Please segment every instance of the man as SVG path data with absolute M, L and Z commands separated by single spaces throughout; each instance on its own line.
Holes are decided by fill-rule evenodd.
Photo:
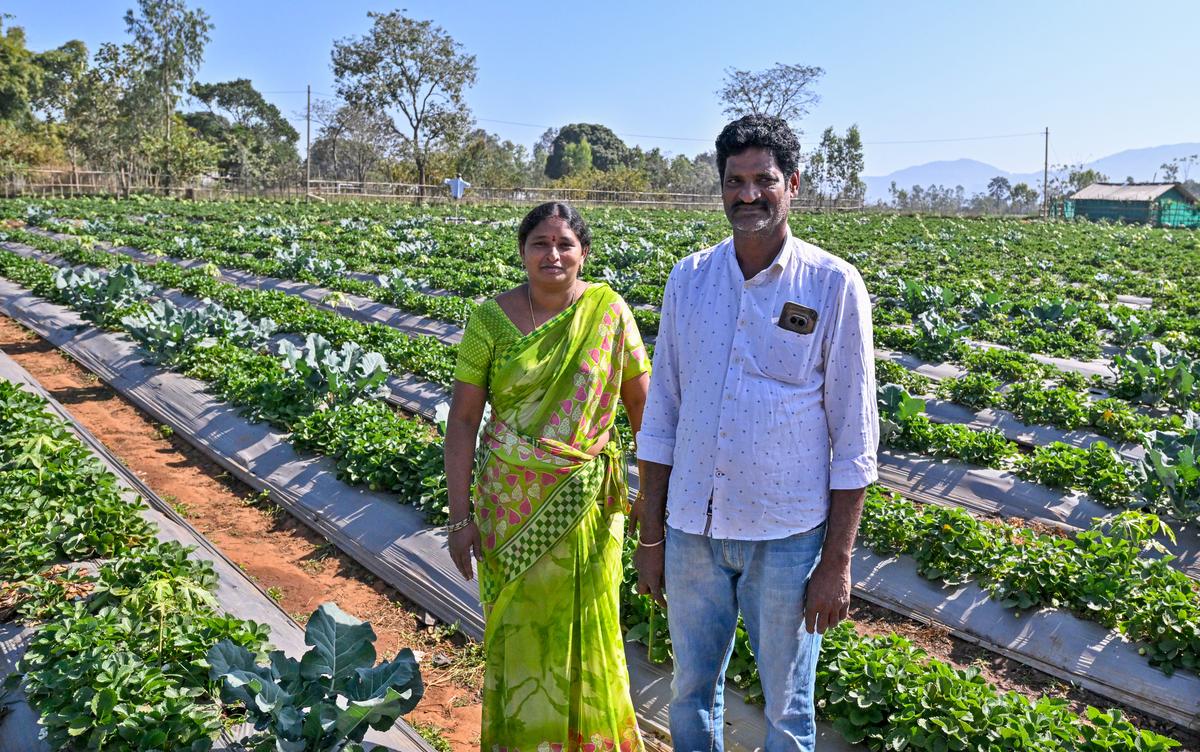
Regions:
M 724 209 L 733 231 L 732 238 L 681 260 L 673 269 L 665 289 L 648 401 L 637 442 L 643 494 L 632 515 L 640 526 L 638 553 L 639 590 L 667 603 L 675 672 L 669 721 L 675 750 L 723 750 L 723 683 L 740 609 L 756 656 L 764 692 L 768 750 L 812 750 L 815 743 L 813 690 L 821 633 L 849 615 L 850 557 L 867 485 L 876 479 L 877 420 L 870 301 L 860 275 L 850 264 L 792 236 L 787 222 L 790 203 L 799 189 L 799 144 L 792 129 L 781 119 L 749 115 L 726 126 L 716 143 Z

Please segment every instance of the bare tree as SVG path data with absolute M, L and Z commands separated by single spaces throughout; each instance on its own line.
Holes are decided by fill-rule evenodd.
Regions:
M 733 119 L 752 114 L 785 118 L 799 132 L 797 125 L 819 101 L 819 96 L 813 90 L 817 81 L 825 72 L 821 67 L 778 63 L 773 67 L 759 72 L 727 68 L 724 86 L 716 92 L 724 107 L 724 113 Z
M 350 179 L 363 184 L 379 164 L 398 156 L 399 140 L 391 120 L 384 113 L 364 107 L 321 100 L 313 103 L 312 116 L 321 126 L 318 136 L 312 147 L 314 168 L 320 176 L 339 180 Z

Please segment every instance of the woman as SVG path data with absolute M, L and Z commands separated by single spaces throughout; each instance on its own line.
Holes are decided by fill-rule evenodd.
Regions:
M 532 209 L 518 228 L 518 244 L 529 282 L 481 305 L 469 320 L 460 349 L 444 447 L 450 509 L 450 552 L 463 577 L 472 578 L 472 557 L 478 561 L 481 597 L 486 615 L 482 748 L 487 752 L 641 750 L 618 621 L 624 514 L 627 504 L 624 456 L 614 428 L 618 399 L 624 404 L 634 431 L 639 431 L 649 380 L 649 360 L 628 306 L 608 285 L 584 283 L 578 276 L 590 249 L 590 233 L 576 209 L 554 201 Z M 479 445 L 471 497 L 472 456 L 486 401 L 493 411 Z

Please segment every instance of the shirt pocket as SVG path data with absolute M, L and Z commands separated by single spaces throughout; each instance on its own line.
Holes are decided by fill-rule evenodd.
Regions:
M 820 328 L 809 334 L 799 334 L 772 324 L 755 339 L 753 355 L 762 372 L 769 377 L 786 383 L 801 384 L 808 381 L 815 368 L 820 366 Z

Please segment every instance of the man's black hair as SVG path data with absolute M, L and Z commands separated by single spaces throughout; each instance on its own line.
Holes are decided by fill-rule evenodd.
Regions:
M 751 114 L 729 123 L 722 131 L 716 140 L 717 166 L 722 181 L 727 159 L 750 148 L 762 148 L 771 152 L 778 166 L 786 178 L 799 169 L 801 146 L 794 130 L 781 118 Z
M 547 202 L 534 207 L 524 218 L 518 227 L 518 248 L 523 249 L 525 242 L 534 229 L 543 221 L 549 218 L 555 217 L 563 220 L 576 236 L 582 248 L 590 248 L 591 242 L 591 231 L 577 210 L 567 202 Z

